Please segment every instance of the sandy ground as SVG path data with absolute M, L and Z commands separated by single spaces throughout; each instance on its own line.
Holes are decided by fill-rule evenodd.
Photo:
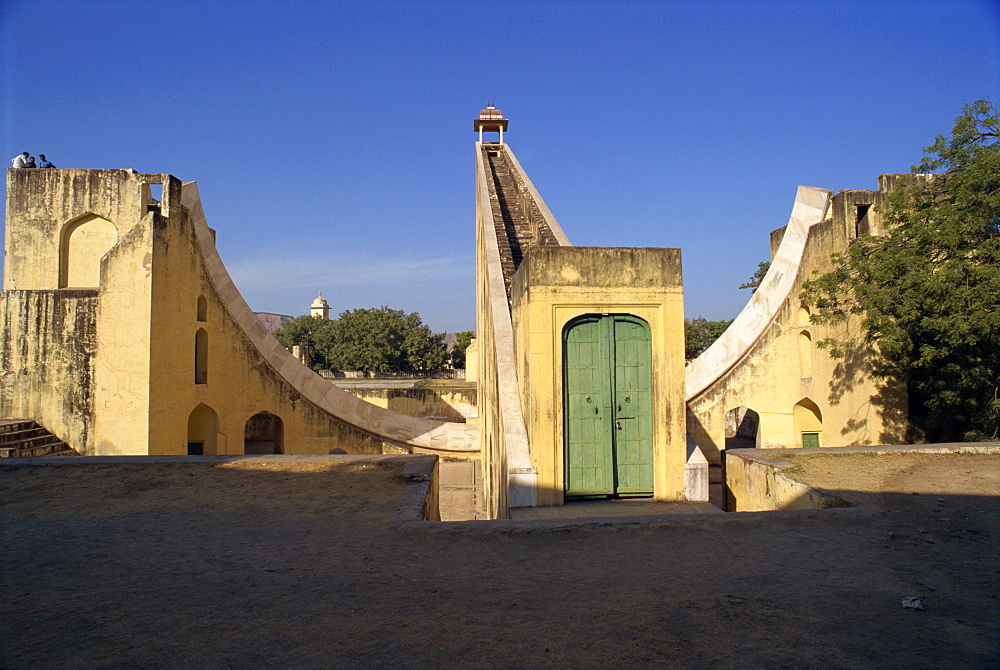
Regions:
M 678 517 L 653 523 L 531 526 L 525 522 L 404 525 L 393 520 L 404 485 L 397 466 L 187 464 L 0 468 L 2 595 L 0 606 L 0 668 L 141 667 L 622 667 L 656 665 L 675 667 L 997 667 L 1000 612 L 1000 458 L 993 456 L 930 456 L 883 459 L 866 456 L 825 456 L 803 460 L 799 474 L 886 510 L 884 514 L 842 510 Z M 926 611 L 903 609 L 904 596 L 920 597 Z

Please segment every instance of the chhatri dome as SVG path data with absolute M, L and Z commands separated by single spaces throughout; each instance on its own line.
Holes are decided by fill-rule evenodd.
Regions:
M 329 319 L 329 313 L 330 309 L 328 301 L 322 296 L 322 292 L 320 291 L 318 296 L 314 300 L 310 306 L 310 315 L 314 317 L 320 317 L 325 319 Z
M 508 125 L 508 120 L 503 117 L 502 111 L 495 108 L 494 103 L 488 102 L 486 109 L 481 110 L 479 118 L 474 120 L 474 128 L 479 134 L 479 142 L 483 143 L 483 132 L 495 132 L 499 133 L 499 144 L 503 145 L 503 134 Z

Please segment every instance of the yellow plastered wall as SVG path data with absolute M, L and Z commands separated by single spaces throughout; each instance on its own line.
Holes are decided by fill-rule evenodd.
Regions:
M 535 247 L 529 250 L 516 274 L 512 290 L 512 308 L 522 404 L 530 438 L 532 463 L 537 470 L 538 505 L 559 505 L 564 503 L 563 388 L 563 328 L 572 320 L 584 314 L 630 314 L 642 318 L 650 327 L 652 349 L 654 498 L 663 501 L 685 500 L 683 476 L 686 454 L 683 372 L 683 301 L 679 250 L 645 248 Z
M 154 213 L 150 212 L 124 234 L 122 240 L 103 258 L 101 288 L 98 294 L 97 345 L 94 380 L 93 448 L 96 455 L 144 455 L 149 453 L 149 415 L 151 379 L 150 360 L 151 333 L 150 326 L 152 273 L 153 225 Z

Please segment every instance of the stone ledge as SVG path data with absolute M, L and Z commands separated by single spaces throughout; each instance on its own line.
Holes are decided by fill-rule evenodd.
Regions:
M 423 532 L 442 532 L 517 535 L 536 533 L 557 533 L 561 532 L 635 529 L 702 529 L 764 525 L 789 520 L 796 520 L 820 522 L 831 521 L 866 521 L 884 517 L 884 511 L 859 507 L 825 509 L 804 509 L 749 512 L 741 514 L 710 513 L 704 514 L 682 514 L 658 516 L 598 517 L 570 519 L 465 521 L 455 522 L 422 521 L 405 525 Z

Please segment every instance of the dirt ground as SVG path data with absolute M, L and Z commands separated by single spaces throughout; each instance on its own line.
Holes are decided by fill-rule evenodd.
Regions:
M 0 468 L 2 595 L 0 602 L 0 668 L 139 667 L 621 667 L 655 665 L 675 667 L 819 667 L 994 668 L 1000 666 L 1000 456 L 825 456 L 795 459 L 801 476 L 886 513 L 839 510 L 720 515 L 621 525 L 597 522 L 539 527 L 524 522 L 398 523 L 393 515 L 405 486 L 396 466 L 158 464 Z M 901 598 L 918 596 L 925 611 L 903 609 Z

